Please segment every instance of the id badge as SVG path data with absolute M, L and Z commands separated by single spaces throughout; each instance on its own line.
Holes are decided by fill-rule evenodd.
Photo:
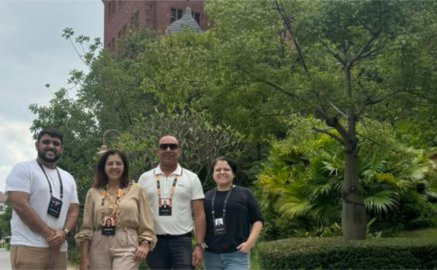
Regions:
M 225 228 L 224 219 L 222 218 L 216 218 L 214 221 L 214 234 L 217 235 L 221 235 L 225 234 Z
M 115 221 L 113 218 L 109 217 L 106 217 L 102 219 L 101 230 L 102 235 L 108 236 L 115 235 L 116 230 Z
M 171 216 L 172 214 L 172 206 L 171 199 L 161 199 L 161 201 L 159 207 L 159 216 Z
M 51 196 L 48 207 L 47 214 L 56 218 L 59 218 L 62 207 L 62 202 L 61 200 L 56 198 L 52 196 Z

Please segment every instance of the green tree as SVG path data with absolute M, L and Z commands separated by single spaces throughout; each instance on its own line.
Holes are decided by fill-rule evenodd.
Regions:
M 4 239 L 6 236 L 10 236 L 11 234 L 10 220 L 12 216 L 12 207 L 11 209 L 9 200 L 5 202 L 4 209 L 4 214 L 3 212 L 0 216 L 0 239 Z
M 237 159 L 241 156 L 238 150 L 243 138 L 243 136 L 228 126 L 222 125 L 213 125 L 210 116 L 203 112 L 187 111 L 181 111 L 169 109 L 168 111 L 154 113 L 150 115 L 137 124 L 132 126 L 129 130 L 117 138 L 117 142 L 113 145 L 128 153 L 132 168 L 131 175 L 137 179 L 142 173 L 156 166 L 159 162 L 156 153 L 158 139 L 167 134 L 171 134 L 179 139 L 183 153 L 181 160 L 181 164 L 200 175 L 204 188 L 212 188 L 210 167 L 214 159 L 219 156 L 226 156 Z
M 328 228 L 341 221 L 341 200 L 344 195 L 342 189 L 344 173 L 344 165 L 341 146 L 333 139 L 327 135 L 313 132 L 314 127 L 322 128 L 323 123 L 313 118 L 295 116 L 289 123 L 291 128 L 286 139 L 275 142 L 268 160 L 265 164 L 256 184 L 259 189 L 260 202 L 267 216 L 267 238 L 281 238 L 300 233 L 304 230 L 317 234 L 326 231 L 319 228 Z M 366 121 L 366 127 L 358 124 L 358 131 L 361 136 L 361 142 L 359 151 L 360 159 L 358 169 L 366 212 L 373 221 L 372 229 L 382 230 L 386 233 L 398 230 L 434 226 L 433 216 L 437 213 L 437 205 L 432 205 L 434 188 L 432 186 L 436 176 L 432 163 L 428 157 L 432 149 L 425 150 L 408 147 L 396 139 L 396 133 L 390 126 L 371 121 Z
M 399 75 L 405 70 L 396 64 L 405 56 L 399 53 L 399 39 L 411 37 L 406 17 L 418 18 L 433 5 L 424 3 L 411 9 L 413 4 L 409 2 L 383 1 L 339 1 L 335 2 L 317 1 L 306 2 L 298 1 L 228 1 L 210 1 L 207 6 L 208 15 L 214 22 L 214 28 L 210 31 L 215 33 L 222 48 L 226 48 L 227 55 L 223 70 L 231 70 L 234 77 L 250 77 L 247 81 L 252 86 L 258 85 L 271 94 L 275 94 L 293 104 L 293 110 L 305 113 L 314 112 L 317 117 L 324 120 L 327 128 L 319 128 L 315 131 L 327 134 L 341 144 L 344 150 L 344 173 L 342 209 L 342 226 L 345 239 L 364 239 L 366 232 L 366 215 L 363 195 L 359 179 L 358 137 L 356 131 L 357 123 L 365 114 L 368 107 L 385 101 L 389 102 L 395 95 L 406 94 L 409 86 L 405 80 L 400 81 L 395 79 L 394 74 Z M 418 24 L 414 24 L 417 31 L 424 31 Z M 244 91 L 242 87 L 237 87 L 236 92 Z

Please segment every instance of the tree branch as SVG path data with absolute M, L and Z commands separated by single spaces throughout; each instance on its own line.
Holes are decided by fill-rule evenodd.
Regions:
M 346 119 L 347 119 L 347 115 L 342 111 L 334 104 L 332 102 L 328 101 L 328 104 L 336 111 Z
M 311 128 L 316 132 L 322 133 L 326 134 L 332 138 L 336 140 L 343 145 L 344 145 L 344 140 L 342 139 L 336 135 L 330 132 L 328 131 L 330 130 L 325 129 L 321 129 L 317 128 L 313 127 L 315 128 Z
M 353 65 L 358 61 L 364 59 L 364 58 L 369 56 L 369 54 L 368 53 L 372 51 L 370 48 L 370 47 L 375 39 L 379 36 L 381 32 L 379 31 L 375 33 L 372 36 L 364 46 L 362 47 L 361 48 L 355 56 L 355 57 L 351 59 L 350 64 Z
M 272 82 L 265 80 L 258 79 L 260 78 L 256 76 L 253 76 L 247 71 L 239 65 L 236 65 L 237 70 L 238 69 L 255 81 L 257 81 L 263 83 L 284 94 L 288 96 L 294 98 L 298 98 L 292 93 L 287 91 L 278 85 Z
M 318 111 L 320 117 L 324 119 L 326 124 L 330 127 L 331 127 L 337 130 L 342 137 L 343 139 L 343 141 L 349 140 L 350 137 L 348 132 L 347 131 L 341 124 L 339 121 L 339 119 L 335 117 L 330 117 L 329 115 L 323 107 L 319 106 L 317 106 L 317 113 Z
M 276 8 L 284 23 L 284 25 L 290 34 L 292 40 L 298 54 L 298 57 L 307 76 L 311 78 L 311 74 L 310 74 L 304 59 L 302 52 L 298 43 L 293 34 L 290 18 L 288 17 L 282 4 L 280 4 L 278 0 L 275 0 Z
M 344 66 L 346 65 L 346 60 L 341 58 L 341 56 L 333 51 L 326 42 L 320 41 L 321 42 L 323 46 L 325 46 L 329 53 L 336 59 Z

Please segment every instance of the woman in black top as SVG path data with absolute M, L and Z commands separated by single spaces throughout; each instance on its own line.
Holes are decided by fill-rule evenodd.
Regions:
M 204 269 L 249 269 L 249 251 L 254 245 L 261 231 L 264 221 L 259 207 L 252 192 L 248 189 L 243 187 L 233 185 L 236 169 L 235 165 L 229 160 L 225 158 L 219 158 L 214 161 L 213 165 L 212 174 L 217 186 L 213 189 L 207 192 L 205 196 L 205 208 L 207 224 L 207 230 L 205 239 L 206 247 L 204 255 Z

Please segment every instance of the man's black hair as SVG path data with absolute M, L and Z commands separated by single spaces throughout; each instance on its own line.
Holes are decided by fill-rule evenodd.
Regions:
M 63 136 L 64 136 L 59 130 L 52 128 L 45 128 L 47 129 L 43 129 L 38 135 L 37 139 L 38 143 L 43 135 L 44 136 L 46 134 L 50 136 L 55 138 L 59 138 L 61 142 L 62 145 L 63 143 Z

